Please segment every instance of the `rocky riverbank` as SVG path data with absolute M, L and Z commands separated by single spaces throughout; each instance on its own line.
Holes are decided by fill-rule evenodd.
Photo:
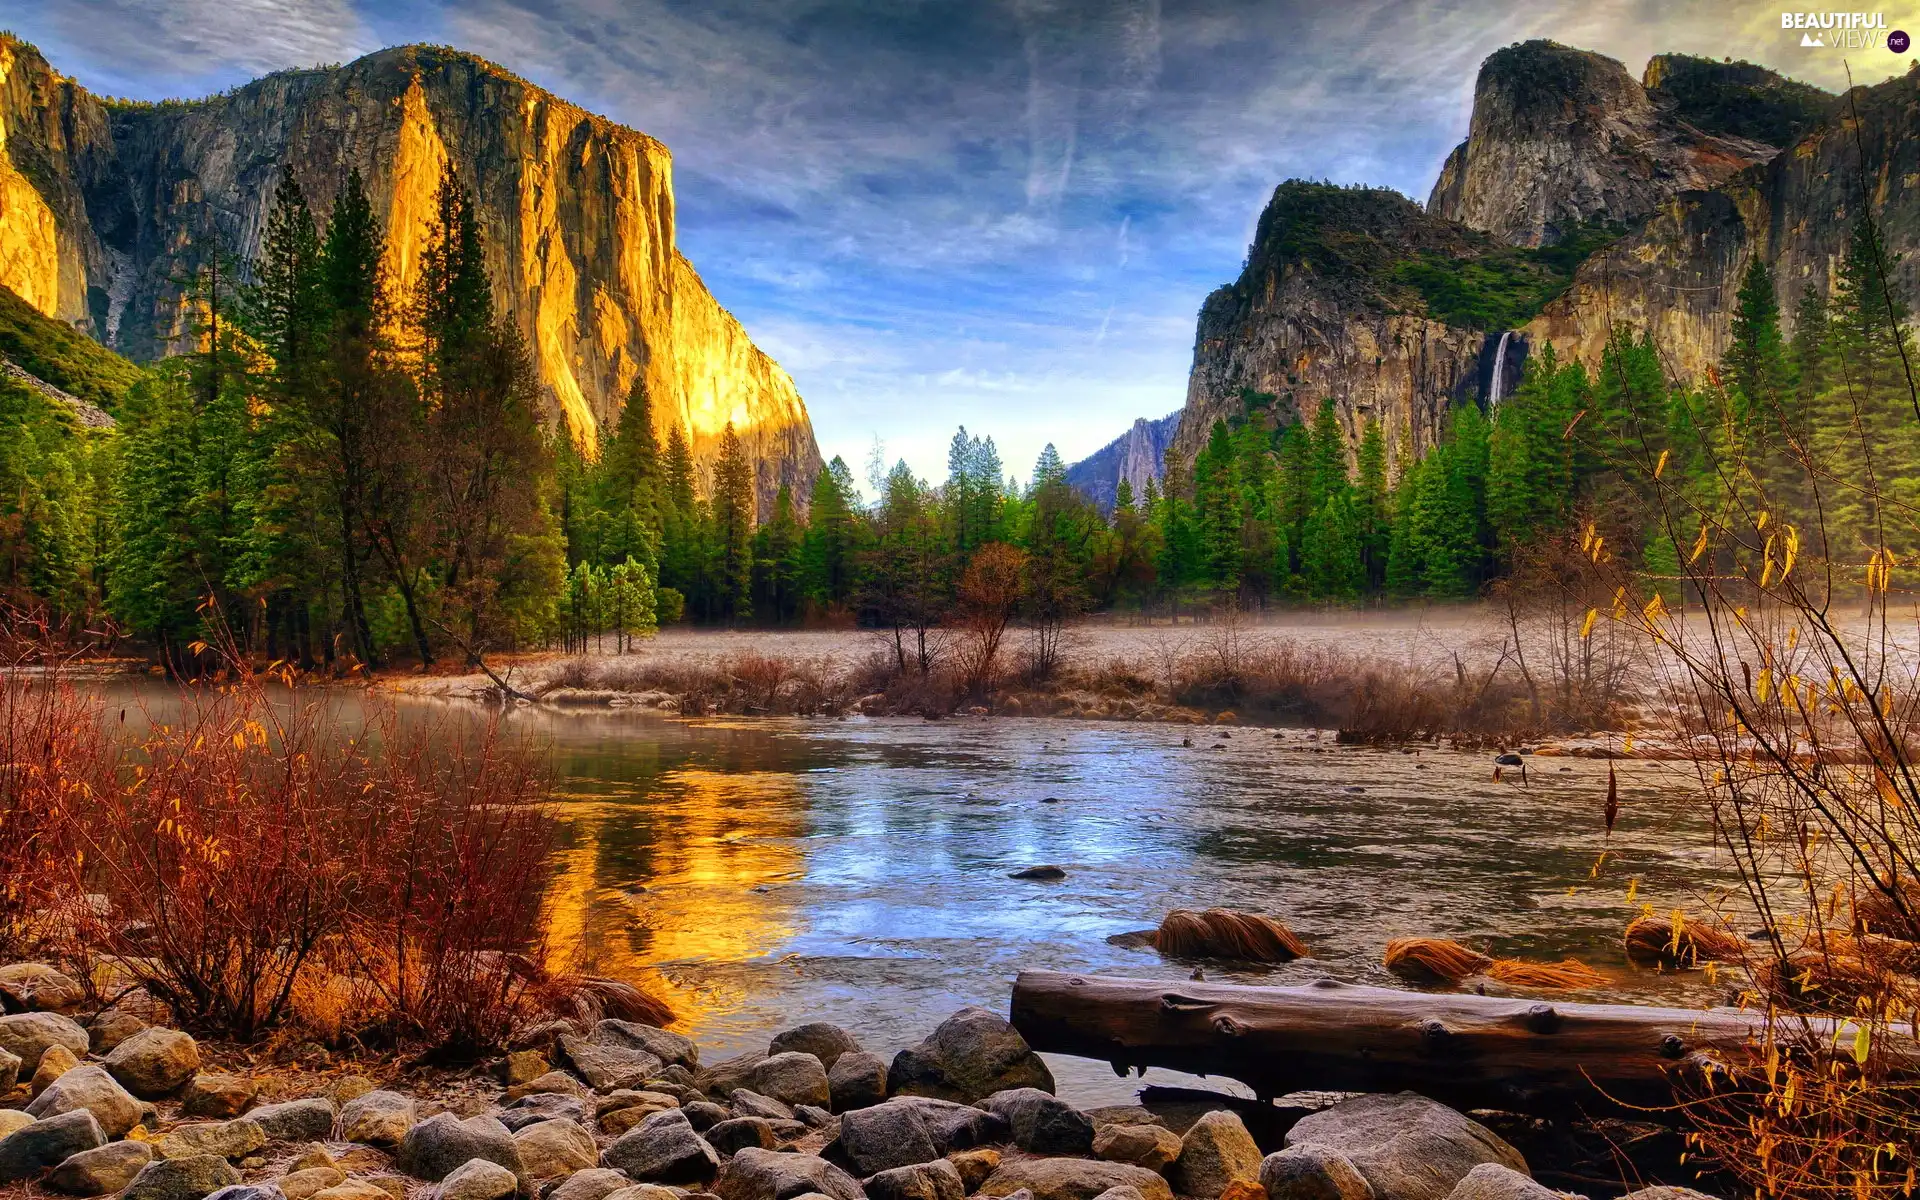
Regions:
M 1256 1120 L 1264 1147 L 1241 1114 L 1246 1102 L 1078 1109 L 1055 1097 L 1051 1070 L 1004 1019 L 977 1007 L 954 1013 L 919 1044 L 883 1059 L 834 1024 L 806 1024 L 775 1035 L 765 1051 L 707 1063 L 692 1040 L 664 1029 L 617 1020 L 550 1023 L 526 1032 L 512 1052 L 471 1070 L 394 1082 L 335 1072 L 290 1074 L 224 1062 L 186 1033 L 144 1021 L 124 1004 L 85 1013 L 81 987 L 45 965 L 17 964 L 0 972 L 0 1184 L 29 1195 L 117 1196 L 129 1200 L 933 1200 L 1554 1200 L 1515 1147 L 1470 1117 L 1412 1094 L 1351 1096 L 1300 1117 L 1281 1133 Z M 1689 1200 L 1700 1193 L 1651 1187 L 1630 1200 Z

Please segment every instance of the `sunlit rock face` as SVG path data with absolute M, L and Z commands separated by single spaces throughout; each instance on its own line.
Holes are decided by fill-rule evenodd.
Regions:
M 386 50 L 343 67 L 278 73 L 221 96 L 190 103 L 107 105 L 57 76 L 30 46 L 0 40 L 0 115 L 12 167 L 0 166 L 0 279 L 47 312 L 77 321 L 122 352 L 147 359 L 182 347 L 188 328 L 179 287 L 215 245 L 243 260 L 257 253 L 280 172 L 290 170 L 323 220 L 352 169 L 358 169 L 387 228 L 389 276 L 402 296 L 415 282 L 436 183 L 449 160 L 478 199 L 498 305 L 521 326 L 551 407 L 583 445 L 592 445 L 618 418 L 635 376 L 646 378 L 660 437 L 678 422 L 688 433 L 698 462 L 710 468 L 726 424 L 733 423 L 756 467 L 763 514 L 780 484 L 790 483 L 803 503 L 820 460 L 805 407 L 788 373 L 757 348 L 677 250 L 670 154 L 661 142 L 583 111 L 469 54 L 424 46 Z

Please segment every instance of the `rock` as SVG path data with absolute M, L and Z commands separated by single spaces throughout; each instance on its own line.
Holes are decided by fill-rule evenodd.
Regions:
M 1086 1155 L 1092 1151 L 1095 1130 L 1091 1119 L 1051 1094 L 1034 1088 L 1020 1088 L 996 1093 L 981 1102 L 980 1106 L 1007 1119 L 1014 1143 L 1019 1149 L 1041 1155 Z
M 197 1072 L 200 1062 L 197 1045 L 191 1036 L 179 1031 L 150 1026 L 121 1042 L 104 1060 L 107 1070 L 134 1095 L 147 1099 L 157 1099 L 177 1091 Z
M 1062 868 L 1053 864 L 1041 864 L 1010 872 L 1007 876 L 1012 879 L 1030 881 L 1057 881 L 1066 878 L 1067 872 Z
M 1230 1110 L 1216 1110 L 1205 1114 L 1189 1128 L 1182 1140 L 1180 1153 L 1167 1174 L 1171 1184 L 1182 1194 L 1208 1200 L 1216 1200 L 1234 1180 L 1258 1183 L 1262 1160 L 1261 1152 L 1239 1116 Z
M 639 1089 L 615 1089 L 670 1096 L 679 1104 L 683 1105 L 707 1098 L 705 1094 L 695 1087 L 667 1078 L 663 1077 L 645 1081 Z M 678 1074 L 691 1075 L 682 1068 L 677 1068 Z M 670 1065 L 669 1070 L 677 1070 Z
M 476 1158 L 467 1161 L 449 1170 L 441 1179 L 438 1194 L 441 1200 L 498 1200 L 514 1194 L 518 1190 L 519 1182 L 515 1172 L 491 1160 Z
M 831 1112 L 844 1112 L 881 1103 L 887 1098 L 888 1064 L 878 1055 L 862 1051 L 850 1051 L 839 1056 L 828 1072 Z
M 596 1167 L 598 1150 L 592 1135 L 580 1122 L 566 1118 L 555 1118 L 529 1126 L 515 1133 L 513 1139 L 526 1175 L 537 1182 Z
M 507 1106 L 499 1115 L 498 1119 L 512 1134 L 538 1123 L 558 1119 L 565 1119 L 584 1125 L 588 1116 L 587 1106 L 579 1097 L 555 1093 L 543 1093 L 522 1098 Z
M 35 963 L 18 963 L 0 967 L 0 998 L 10 1010 L 67 1013 L 79 1007 L 85 1001 L 85 991 L 79 983 L 51 966 Z
M 775 1119 L 786 1120 L 795 1118 L 795 1111 L 786 1103 L 746 1088 L 734 1089 L 728 1098 L 735 1113 L 746 1116 L 756 1116 L 771 1120 Z
M 363 1076 L 351 1075 L 336 1079 L 325 1089 L 325 1095 L 337 1106 L 344 1106 L 353 1100 L 377 1090 L 379 1084 Z
M 828 1151 L 828 1156 L 844 1164 L 856 1175 L 864 1177 L 884 1171 L 931 1161 L 943 1154 L 922 1112 L 915 1106 L 896 1101 L 843 1114 L 839 1135 Z
M 1143 1200 L 1172 1200 L 1172 1193 L 1166 1180 L 1156 1173 L 1127 1164 L 1068 1158 L 1040 1158 L 1004 1163 L 980 1186 L 981 1195 L 1002 1198 L 1024 1189 L 1031 1192 L 1036 1200 L 1092 1200 L 1114 1187 L 1132 1187 L 1139 1192 Z
M 528 1096 L 546 1093 L 566 1094 L 584 1098 L 591 1096 L 591 1090 L 570 1074 L 562 1071 L 549 1071 L 528 1082 L 509 1087 L 502 1098 L 510 1102 L 516 1101 Z
M 782 1143 L 796 1141 L 808 1135 L 809 1129 L 805 1122 L 798 1120 L 780 1120 L 774 1119 L 767 1122 L 777 1142 Z
M 532 1050 L 513 1051 L 492 1065 L 491 1074 L 505 1086 L 510 1087 L 531 1081 L 545 1074 L 553 1068 L 544 1055 Z
M 560 1183 L 544 1196 L 542 1200 L 603 1200 L 613 1193 L 628 1187 L 631 1181 L 619 1171 L 596 1167 L 592 1167 L 576 1172 Z
M 590 1034 L 590 1040 L 598 1044 L 646 1052 L 652 1054 L 666 1064 L 676 1064 L 691 1070 L 698 1070 L 698 1049 L 692 1039 L 651 1025 L 612 1019 L 597 1022 Z
M 1101 1193 L 1095 1200 L 1145 1200 L 1137 1188 L 1127 1185 L 1119 1185 Z
M 221 1188 L 209 1196 L 206 1200 L 285 1200 L 275 1183 L 268 1182 L 257 1184 L 235 1184 Z
M 209 1155 L 154 1160 L 140 1170 L 122 1193 L 120 1200 L 202 1200 L 223 1188 L 242 1182 L 236 1169 L 223 1158 Z
M 478 1116 L 463 1120 L 450 1113 L 442 1113 L 410 1126 L 404 1133 L 394 1158 L 395 1167 L 409 1175 L 431 1182 L 440 1181 L 457 1168 L 477 1158 L 492 1162 L 521 1177 L 527 1174 L 515 1138 L 497 1118 Z M 358 1104 L 384 1093 L 375 1092 L 354 1102 Z M 361 1142 L 365 1138 L 349 1138 Z
M 392 1091 L 374 1090 L 355 1097 L 342 1107 L 339 1119 L 340 1133 L 343 1140 L 378 1146 L 395 1146 L 400 1144 L 417 1121 L 416 1107 L 412 1098 Z M 464 1157 L 444 1165 L 448 1171 L 465 1161 Z
M 164 1159 L 210 1155 L 231 1159 L 241 1158 L 265 1145 L 268 1139 L 258 1122 L 250 1118 L 242 1117 L 223 1122 L 184 1125 L 173 1129 L 155 1143 L 155 1151 Z
M 965 1185 L 956 1167 L 943 1158 L 929 1162 L 880 1172 L 865 1181 L 865 1189 L 871 1200 L 964 1200 L 966 1194 Z
M 287 1169 L 293 1171 L 322 1167 L 334 1168 L 340 1166 L 326 1147 L 318 1142 L 313 1142 L 304 1147 L 299 1155 L 289 1165 Z
M 185 1115 L 212 1118 L 231 1118 L 244 1113 L 257 1094 L 257 1087 L 251 1080 L 224 1073 L 200 1072 L 188 1082 L 182 1092 L 182 1111 Z
M 85 1065 L 69 1070 L 49 1086 L 27 1106 L 26 1113 L 39 1119 L 83 1109 L 92 1113 L 109 1139 L 118 1139 L 142 1121 L 142 1107 L 105 1069 L 97 1065 Z
M 0 1050 L 19 1059 L 16 1072 L 30 1078 L 38 1068 L 42 1054 L 52 1045 L 63 1045 L 79 1060 L 89 1053 L 90 1039 L 83 1028 L 67 1017 L 48 1012 L 28 1012 L 0 1017 Z
M 79 1065 L 79 1059 L 63 1045 L 56 1045 L 48 1048 L 42 1055 L 40 1063 L 30 1081 L 30 1093 L 36 1097 L 62 1075 Z
M 652 1184 L 638 1184 L 622 1188 L 609 1196 L 606 1200 L 687 1200 L 691 1194 L 682 1189 Z
M 1664 1185 L 1655 1185 L 1626 1194 L 1619 1200 L 1714 1200 L 1714 1198 L 1695 1190 L 1683 1187 Z
M 1100 1159 L 1132 1164 L 1160 1172 L 1178 1158 L 1182 1147 L 1182 1138 L 1159 1124 L 1108 1124 L 1097 1128 L 1091 1152 Z
M 894 1097 L 886 1103 L 891 1106 L 908 1108 L 920 1114 L 938 1150 L 943 1154 L 957 1150 L 1007 1141 L 1012 1135 L 1006 1118 L 978 1107 L 923 1097 Z
M 34 1122 L 34 1118 L 23 1111 L 15 1109 L 0 1109 L 0 1138 L 3 1138 Z
M 116 1142 L 74 1154 L 59 1164 L 43 1183 L 51 1189 L 79 1196 L 97 1196 L 122 1190 L 153 1158 L 152 1148 L 144 1142 L 130 1141 Z
M 306 1200 L 316 1193 L 339 1185 L 347 1178 L 338 1168 L 327 1166 L 317 1166 L 291 1171 L 274 1181 L 287 1200 Z
M 622 1135 L 601 1154 L 600 1165 L 623 1171 L 636 1181 L 705 1186 L 718 1175 L 720 1161 L 713 1148 L 694 1131 L 685 1113 L 677 1107 L 652 1114 Z
M 391 1195 L 387 1190 L 366 1179 L 348 1178 L 341 1183 L 313 1194 L 308 1200 L 392 1200 Z
M 17 1083 L 23 1060 L 17 1055 L 0 1048 L 0 1094 L 11 1091 Z
M 639 1124 L 650 1116 L 665 1109 L 641 1106 L 612 1110 L 598 1119 L 602 1131 L 611 1136 L 618 1137 Z
M 1260 1167 L 1260 1181 L 1270 1200 L 1376 1200 L 1372 1187 L 1349 1160 L 1337 1152 L 1318 1146 L 1302 1145 L 1288 1148 L 1265 1158 Z
M 1449 1195 L 1449 1200 L 1562 1200 L 1560 1194 L 1534 1181 L 1530 1176 L 1496 1163 L 1482 1163 L 1467 1173 L 1455 1186 Z
M 566 1058 L 574 1070 L 596 1091 L 636 1087 L 659 1072 L 665 1064 L 660 1058 L 650 1052 L 595 1042 L 585 1038 L 562 1036 L 560 1043 Z
M 999 1091 L 1031 1086 L 1047 1092 L 1054 1091 L 1054 1081 L 1047 1066 L 1008 1022 L 983 1008 L 966 1008 L 950 1016 L 922 1043 L 897 1054 L 888 1072 L 889 1094 L 928 1096 L 970 1104 Z
M 90 1036 L 92 1052 L 97 1055 L 106 1055 L 128 1038 L 148 1027 L 148 1023 L 132 1013 L 116 1008 L 109 1008 L 91 1019 L 85 1026 Z
M 316 1097 L 260 1106 L 248 1112 L 249 1118 L 257 1123 L 270 1139 L 293 1142 L 323 1140 L 331 1136 L 339 1112 L 330 1100 Z
M 748 1116 L 726 1120 L 713 1125 L 703 1135 L 720 1155 L 728 1156 L 743 1148 L 750 1146 L 771 1150 L 777 1145 L 772 1126 L 765 1118 Z
M 1396 1095 L 1365 1095 L 1303 1118 L 1286 1133 L 1286 1146 L 1318 1145 L 1345 1155 L 1378 1195 L 1399 1200 L 1445 1200 L 1456 1184 L 1476 1166 L 1490 1161 L 1524 1173 L 1527 1165 L 1521 1155 L 1491 1131 L 1454 1110 L 1407 1091 Z
M 810 1155 L 764 1150 L 750 1147 L 739 1151 L 730 1159 L 712 1189 L 722 1200 L 795 1200 L 810 1193 L 816 1193 L 834 1200 L 863 1200 L 865 1194 L 858 1182 L 837 1167 L 823 1159 Z
M 767 1055 L 750 1052 L 711 1065 L 698 1073 L 695 1084 L 703 1092 L 717 1098 L 727 1097 L 736 1089 L 748 1086 L 748 1078 L 754 1066 L 765 1059 Z
M 829 1023 L 815 1022 L 788 1029 L 775 1035 L 769 1045 L 768 1055 L 772 1058 L 790 1052 L 811 1053 L 830 1074 L 837 1060 L 845 1054 L 858 1052 L 862 1049 L 852 1034 L 840 1027 Z
M 73 1155 L 99 1147 L 107 1143 L 107 1135 L 93 1114 L 84 1109 L 77 1109 L 34 1121 L 0 1139 L 0 1184 L 32 1178 L 60 1164 Z
M 617 1089 L 613 1092 L 595 1098 L 594 1111 L 598 1116 L 618 1110 L 640 1107 L 652 1112 L 682 1106 L 682 1099 L 669 1093 L 644 1089 Z M 693 1099 L 699 1099 L 698 1094 L 693 1092 Z
M 968 1195 L 975 1193 L 981 1184 L 1002 1163 L 999 1151 L 989 1148 L 977 1148 L 950 1153 L 947 1158 L 958 1170 Z
M 830 1103 L 830 1087 L 827 1073 L 819 1058 L 810 1053 L 790 1051 L 770 1056 L 754 1066 L 748 1074 L 747 1088 L 788 1105 L 809 1104 L 824 1107 Z
M 795 1114 L 799 1121 L 810 1129 L 823 1129 L 832 1128 L 837 1130 L 838 1122 L 832 1113 L 825 1109 L 810 1105 L 801 1105 L 795 1107 Z
M 695 1131 L 701 1131 L 730 1118 L 729 1110 L 724 1106 L 708 1101 L 698 1101 L 681 1107 Z M 605 1118 L 601 1120 L 604 1126 Z

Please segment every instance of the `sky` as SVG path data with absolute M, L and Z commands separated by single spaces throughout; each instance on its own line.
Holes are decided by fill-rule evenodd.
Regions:
M 875 445 L 938 481 L 955 426 L 994 437 L 1010 470 L 1024 477 L 1048 441 L 1070 462 L 1183 402 L 1197 313 L 1207 292 L 1237 276 L 1260 210 L 1276 184 L 1294 176 L 1392 187 L 1424 202 L 1443 157 L 1465 134 L 1478 62 L 1505 44 L 1540 36 L 1615 56 L 1638 76 L 1649 54 L 1668 51 L 1749 59 L 1837 91 L 1846 81 L 1838 51 L 1800 48 L 1800 34 L 1782 29 L 1780 0 L 1540 0 L 1506 5 L 1472 0 L 335 0 L 10 0 L 6 24 L 41 48 L 55 66 L 98 93 L 142 99 L 202 96 L 275 69 L 347 60 L 387 45 L 434 41 L 478 53 L 570 100 L 664 140 L 674 155 L 680 244 L 717 297 L 797 380 L 826 456 L 842 455 L 862 476 Z M 1879 48 L 1852 57 L 1856 80 L 1876 83 L 1909 59 Z M 1886 8 L 1888 27 L 1920 30 L 1920 3 Z

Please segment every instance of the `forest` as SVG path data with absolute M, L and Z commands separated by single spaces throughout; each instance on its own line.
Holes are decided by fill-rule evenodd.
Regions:
M 169 667 L 184 667 L 215 628 L 269 659 L 346 671 L 528 647 L 625 648 L 663 623 L 852 624 L 890 630 L 901 670 L 991 580 L 1016 615 L 1045 631 L 1095 609 L 1180 615 L 1223 605 L 1252 608 L 1470 598 L 1528 568 L 1581 526 L 1659 591 L 1702 549 L 1709 514 L 1764 496 L 1783 522 L 1819 506 L 1829 544 L 1801 551 L 1841 562 L 1920 550 L 1884 527 L 1883 507 L 1912 503 L 1920 472 L 1907 422 L 1908 346 L 1875 226 L 1860 221 L 1830 298 L 1808 288 L 1785 323 L 1765 264 L 1748 265 L 1724 363 L 1704 381 L 1674 380 L 1651 339 L 1619 328 L 1594 370 L 1541 348 L 1491 415 L 1472 403 L 1455 408 L 1435 447 L 1415 458 L 1409 429 L 1344 427 L 1330 398 L 1312 412 L 1250 389 L 1190 465 L 1169 455 L 1162 480 L 1103 514 L 1067 483 L 1061 458 L 1049 445 L 1023 485 L 1010 476 L 991 438 L 956 431 L 944 481 L 868 463 L 865 494 L 840 457 L 799 497 L 782 488 L 768 512 L 757 511 L 752 466 L 729 428 L 711 478 L 700 478 L 682 429 L 657 438 L 649 395 L 636 386 L 613 433 L 589 456 L 543 417 L 526 346 L 494 303 L 472 199 L 451 173 L 441 181 L 417 285 L 401 296 L 383 274 L 384 235 L 356 176 L 322 227 L 293 182 L 280 183 L 257 261 L 214 255 L 191 282 L 192 349 L 138 369 L 12 299 L 0 311 L 0 350 L 38 377 L 113 413 L 112 429 L 88 429 L 17 374 L 0 378 L 0 598 L 74 631 L 110 629 L 153 648 Z M 1677 486 L 1696 519 L 1666 519 L 1654 491 Z

